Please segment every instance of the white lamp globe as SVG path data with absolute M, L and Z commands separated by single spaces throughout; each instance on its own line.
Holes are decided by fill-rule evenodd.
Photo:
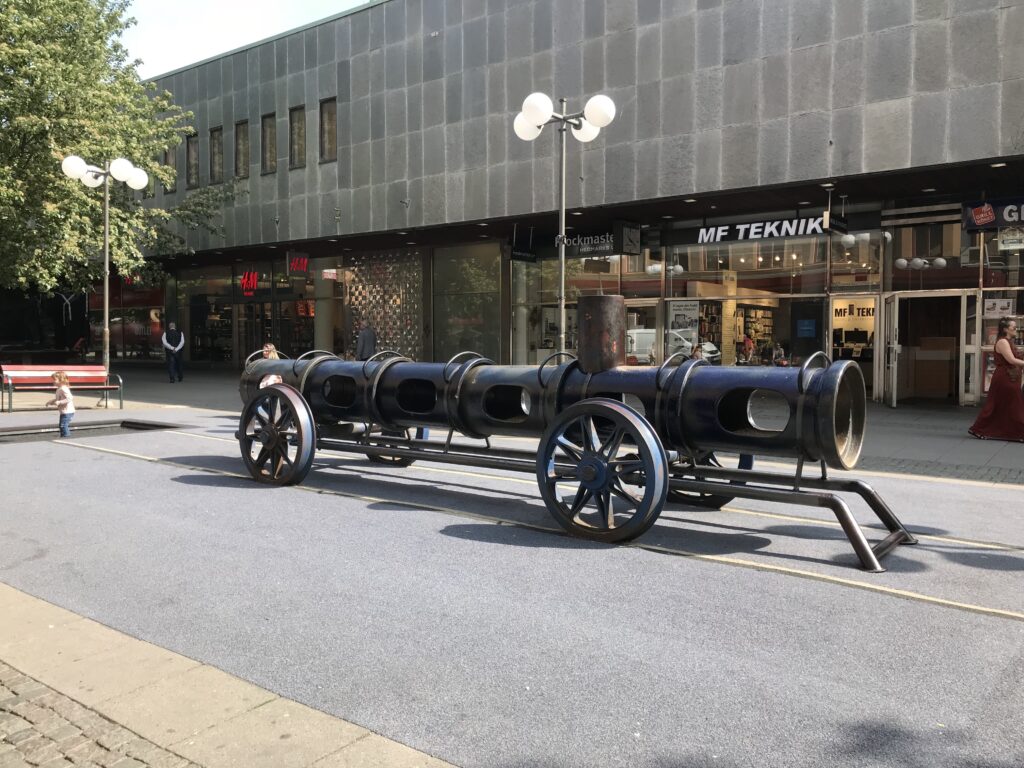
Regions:
M 942 269 L 946 267 L 947 263 L 945 259 L 941 257 L 936 257 L 938 258 L 933 259 L 932 264 L 935 268 Z
M 133 168 L 126 181 L 127 186 L 134 190 L 142 190 L 148 185 L 149 181 L 148 175 L 142 168 Z
M 611 98 L 601 93 L 590 98 L 587 102 L 584 108 L 584 116 L 589 123 L 599 128 L 605 127 L 612 122 L 616 114 L 616 108 L 614 103 Z
M 525 141 L 531 141 L 537 138 L 541 132 L 541 128 L 528 119 L 523 113 L 519 113 L 514 120 L 513 127 L 514 131 L 518 138 Z
M 661 274 L 661 263 L 655 263 L 647 266 L 645 271 L 649 274 Z
M 889 232 L 884 232 L 883 235 L 884 238 L 887 243 L 892 241 L 892 234 Z
M 894 262 L 894 266 L 898 269 L 907 269 L 908 265 L 908 261 L 904 258 L 897 258 Z
M 583 143 L 589 142 L 596 138 L 600 132 L 599 128 L 590 123 L 584 119 L 580 119 L 580 128 L 574 127 L 571 128 L 572 135 L 579 141 Z
M 76 155 L 69 155 L 62 161 L 61 168 L 65 175 L 72 179 L 81 179 L 87 168 L 87 164 L 84 159 Z
M 117 158 L 111 162 L 109 170 L 112 177 L 119 182 L 126 182 L 134 169 L 134 167 L 131 162 L 123 158 Z
M 544 93 L 536 92 L 531 94 L 524 100 L 522 108 L 522 113 L 530 123 L 536 126 L 542 125 L 550 119 L 554 110 L 552 100 Z
M 924 260 L 918 257 L 914 257 L 910 262 L 910 268 L 917 270 L 923 269 L 924 265 Z
M 100 186 L 103 182 L 104 174 L 103 170 L 94 166 L 88 166 L 81 178 L 82 183 L 89 188 L 95 188 Z
M 683 274 L 684 270 L 683 266 L 679 264 L 673 265 L 671 270 L 673 274 L 678 275 Z
M 854 235 L 850 234 L 844 234 L 840 239 L 843 246 L 847 248 L 853 247 L 856 243 L 856 239 Z

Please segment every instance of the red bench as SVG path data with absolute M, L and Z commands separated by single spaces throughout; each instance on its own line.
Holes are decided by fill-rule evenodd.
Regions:
M 55 366 L 4 364 L 0 367 L 0 412 L 3 408 L 2 393 L 7 395 L 7 412 L 13 412 L 13 396 L 15 391 L 55 392 L 52 376 L 55 371 L 62 370 L 67 374 L 71 391 L 102 391 L 105 405 L 109 406 L 109 393 L 117 390 L 121 407 L 123 410 L 123 381 L 117 373 L 108 375 L 102 365 L 73 365 Z

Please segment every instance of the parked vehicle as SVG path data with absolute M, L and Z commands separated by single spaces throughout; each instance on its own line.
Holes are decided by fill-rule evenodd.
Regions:
M 658 358 L 654 348 L 657 340 L 655 329 L 638 328 L 626 330 L 626 365 L 654 365 Z M 687 357 L 693 353 L 693 342 L 682 332 L 674 330 L 666 331 L 667 355 L 683 352 Z M 713 365 L 720 365 L 722 357 L 721 352 L 713 343 L 706 341 L 702 343 L 703 358 Z

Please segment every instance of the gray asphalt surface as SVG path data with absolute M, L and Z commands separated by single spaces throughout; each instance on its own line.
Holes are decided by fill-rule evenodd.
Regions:
M 1024 621 L 864 589 L 878 586 L 996 610 L 1024 612 L 1024 531 L 1015 487 L 867 476 L 909 527 L 928 536 L 888 557 L 886 574 L 862 573 L 846 540 L 824 510 L 738 501 L 722 512 L 672 506 L 640 544 L 786 570 L 777 572 L 638 548 L 576 542 L 556 532 L 495 523 L 499 519 L 554 529 L 531 477 L 424 465 L 402 470 L 369 465 L 363 459 L 322 455 L 303 488 L 267 488 L 223 473 L 241 472 L 230 414 L 173 413 L 188 430 L 77 438 L 70 443 L 161 459 L 155 462 L 51 441 L 0 445 L 5 494 L 0 513 L 0 581 L 463 766 L 968 766 L 1008 768 L 1024 763 Z M 853 506 L 864 524 L 874 522 L 863 506 Z M 818 581 L 806 574 L 855 582 Z

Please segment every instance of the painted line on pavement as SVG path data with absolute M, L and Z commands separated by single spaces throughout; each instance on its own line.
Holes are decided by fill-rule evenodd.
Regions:
M 1024 622 L 1024 613 L 950 600 L 924 594 L 806 570 L 718 555 L 711 555 L 641 543 L 634 541 L 608 545 L 640 549 L 656 553 L 786 575 L 857 589 L 961 611 Z M 565 536 L 570 536 L 560 528 L 553 528 L 433 505 L 419 504 L 403 500 L 398 500 L 296 485 L 290 487 L 296 490 L 378 503 L 390 503 L 416 510 L 432 511 L 494 524 L 501 524 Z M 249 478 L 247 475 L 192 465 L 140 454 L 59 440 L 53 440 L 55 444 L 85 450 L 89 450 L 230 477 Z

